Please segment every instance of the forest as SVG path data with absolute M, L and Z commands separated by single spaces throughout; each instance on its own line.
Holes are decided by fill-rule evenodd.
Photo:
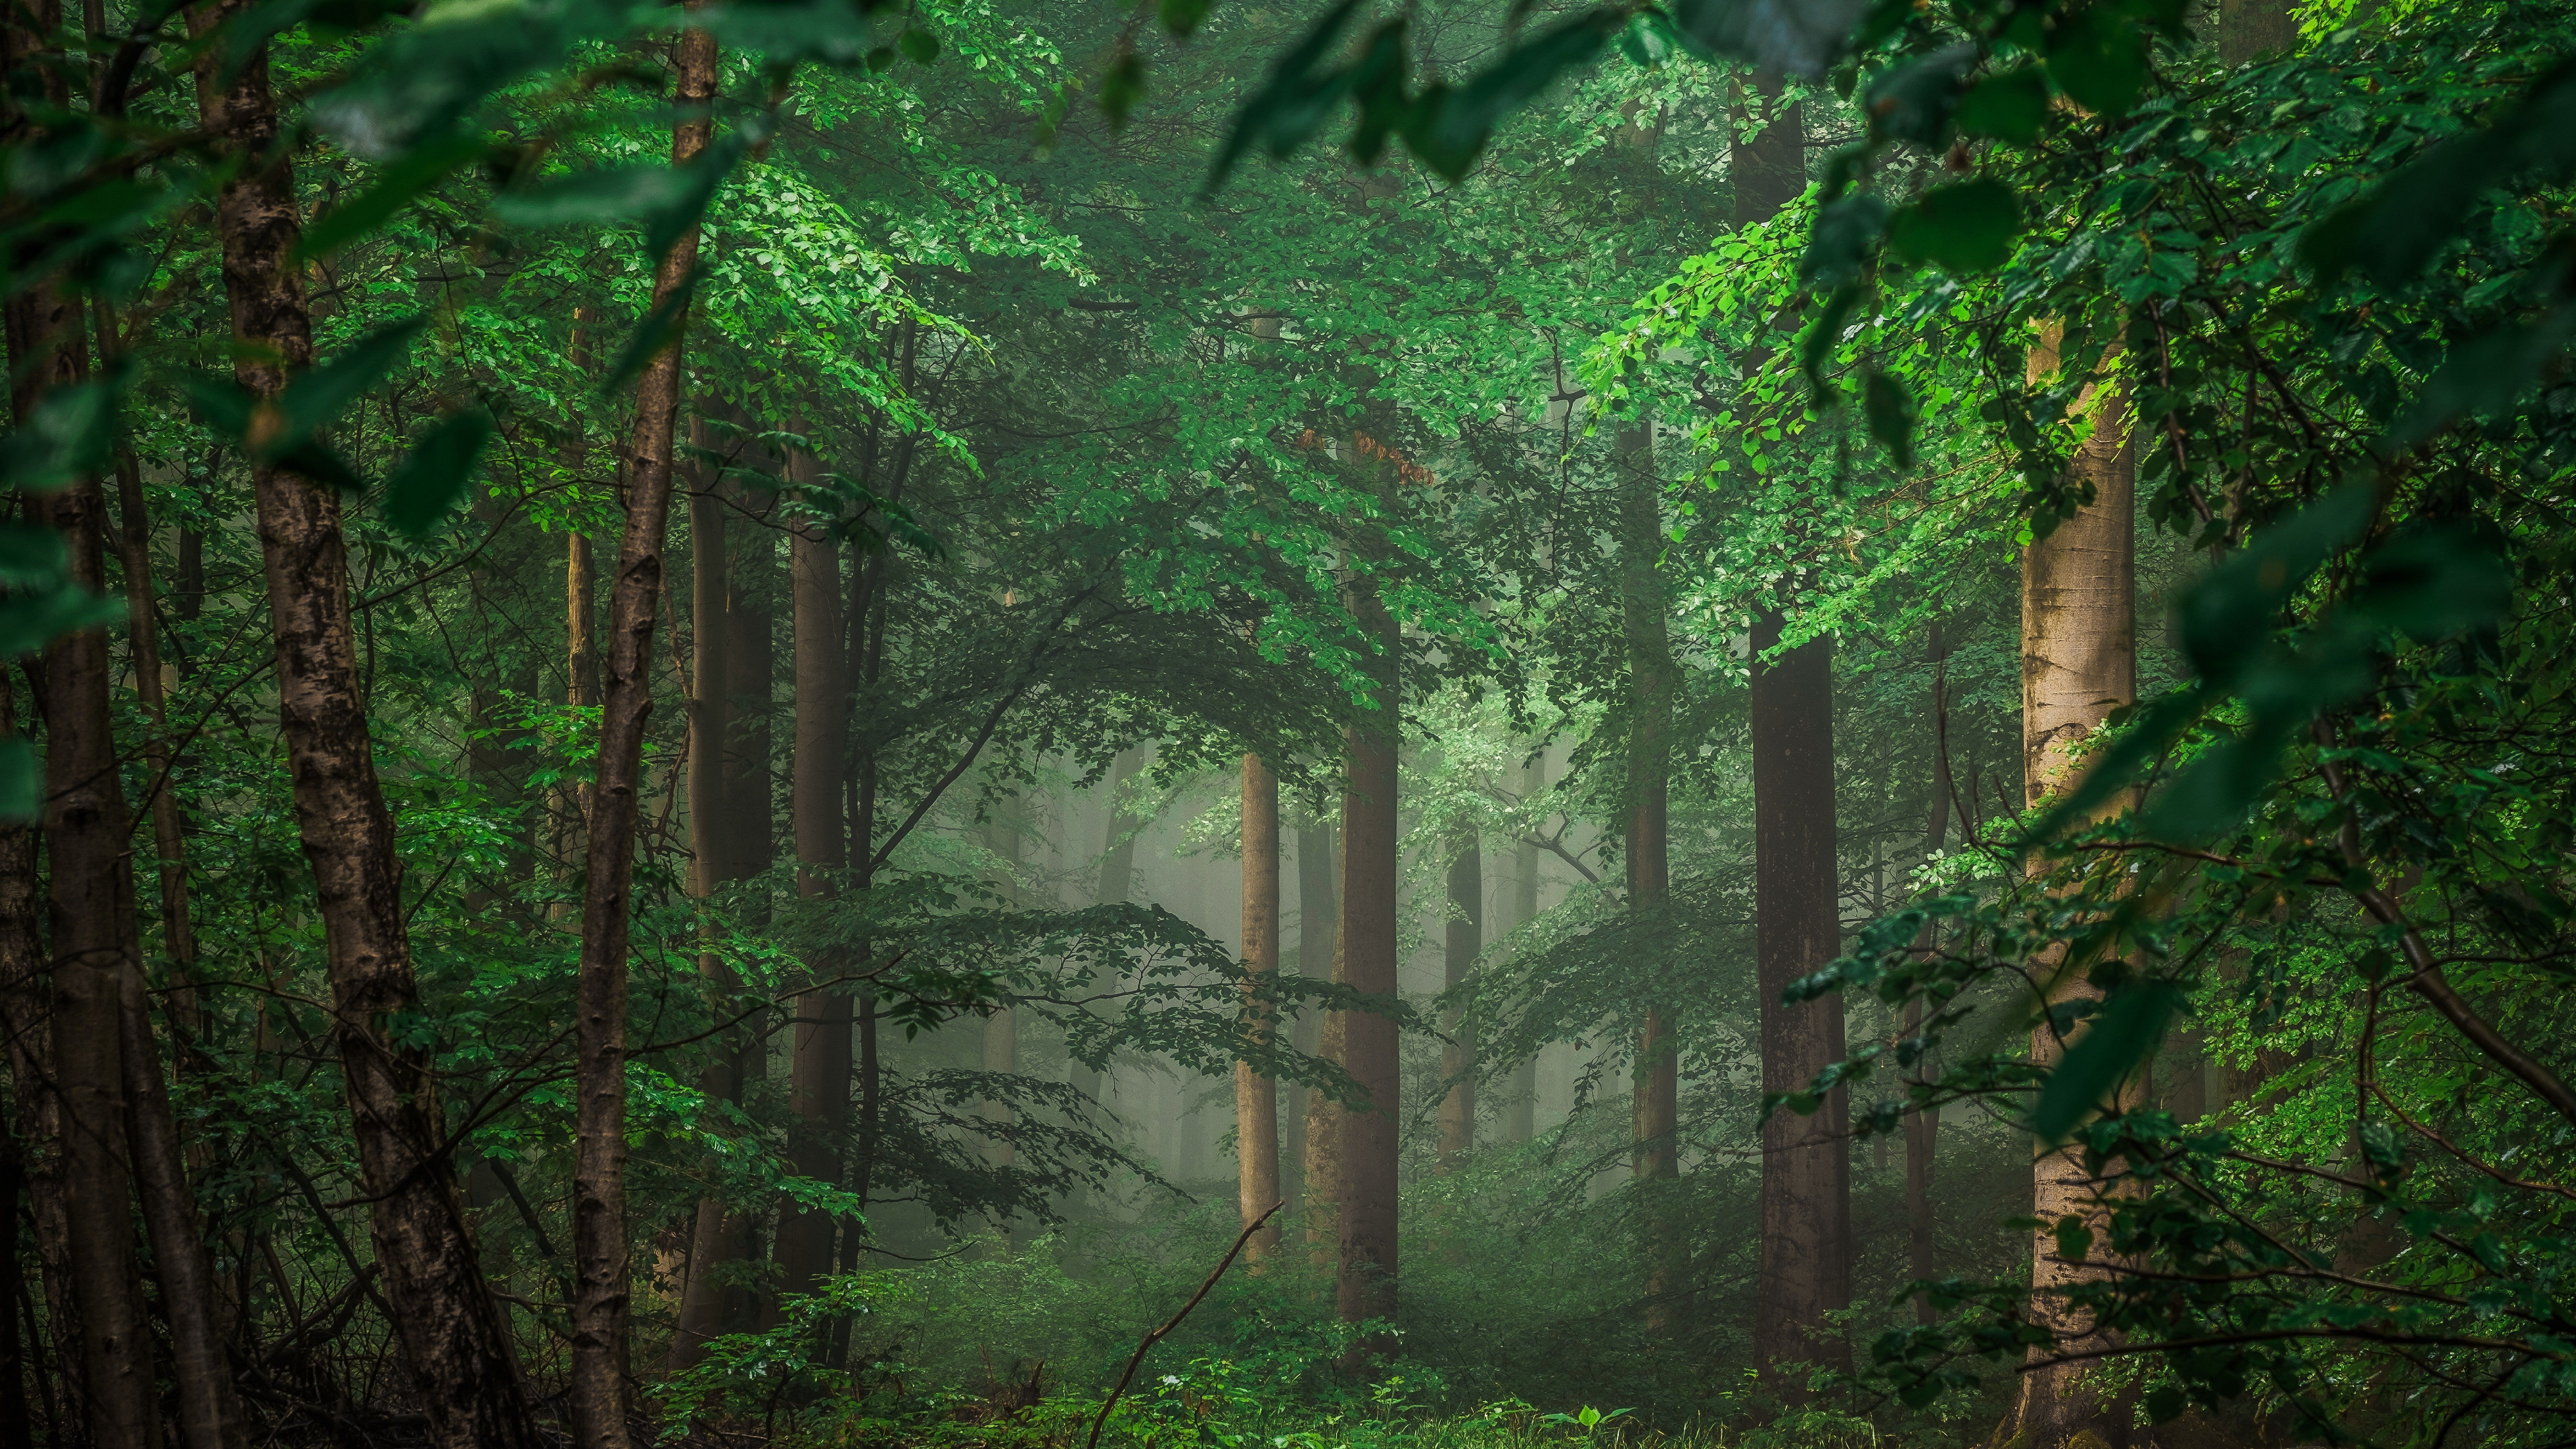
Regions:
M 2561 0 L 94 0 L 11 0 L 0 14 L 0 255 L 11 407 L 0 445 L 0 780 L 0 1449 L 1916 1449 L 2576 1445 L 2576 196 L 2576 2 Z

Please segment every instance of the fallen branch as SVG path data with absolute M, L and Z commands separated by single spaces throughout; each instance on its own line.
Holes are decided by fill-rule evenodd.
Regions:
M 1085 1449 L 1095 1449 L 1108 1417 L 1131 1382 L 1143 1359 L 1152 1347 L 1176 1329 L 1213 1288 L 1252 1236 L 1285 1204 L 1276 1203 L 1246 1226 L 1216 1267 L 1197 1291 L 1170 1320 L 1146 1335 L 1131 1358 L 1116 1385 L 1106 1399 L 1091 1429 Z

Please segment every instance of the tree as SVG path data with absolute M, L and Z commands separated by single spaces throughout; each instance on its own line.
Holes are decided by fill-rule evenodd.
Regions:
M 1267 1048 L 1276 1033 L 1276 1012 L 1263 977 L 1276 978 L 1279 966 L 1280 866 L 1279 788 L 1277 776 L 1258 755 L 1247 753 L 1242 760 L 1242 950 L 1247 969 L 1243 1029 L 1255 1048 Z M 1249 1059 L 1235 1063 L 1240 1213 L 1246 1228 L 1262 1221 L 1281 1203 L 1277 1081 L 1259 1073 Z M 1278 1229 L 1264 1224 L 1246 1249 L 1256 1263 L 1274 1254 L 1278 1244 Z

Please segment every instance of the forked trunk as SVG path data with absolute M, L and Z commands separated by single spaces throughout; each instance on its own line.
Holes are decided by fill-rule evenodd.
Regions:
M 1241 789 L 1242 943 L 1244 963 L 1250 976 L 1275 978 L 1279 965 L 1280 930 L 1279 793 L 1276 775 L 1256 753 L 1243 756 Z M 1281 1201 L 1277 1080 L 1256 1072 L 1251 1063 L 1239 1060 L 1234 1067 L 1239 1166 L 1238 1197 L 1242 1223 L 1252 1225 Z M 1268 1046 L 1276 1029 L 1276 1007 L 1257 998 L 1255 983 L 1247 981 L 1243 1029 L 1256 1046 Z M 1265 1223 L 1246 1246 L 1247 1261 L 1258 1265 L 1272 1256 L 1278 1244 L 1278 1227 Z

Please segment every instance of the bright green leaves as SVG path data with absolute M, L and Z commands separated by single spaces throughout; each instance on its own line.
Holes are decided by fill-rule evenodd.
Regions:
M 2108 993 L 2051 1071 L 2027 1124 L 2034 1135 L 2047 1144 L 2062 1142 L 2086 1119 L 2114 1098 L 2120 1086 L 2157 1047 L 2183 1000 L 2181 990 L 2169 980 L 2141 979 L 2123 982 Z M 2080 1262 L 2091 1234 L 2065 1255 Z M 2059 1226 L 2061 1252 L 2068 1248 L 2063 1223 Z
M 1935 188 L 1893 217 L 1888 234 L 1890 248 L 1909 260 L 1935 264 L 1955 273 L 1972 274 L 1997 270 L 2011 258 L 2013 243 L 2023 228 L 2021 200 L 2011 187 L 1993 178 L 1978 178 Z

